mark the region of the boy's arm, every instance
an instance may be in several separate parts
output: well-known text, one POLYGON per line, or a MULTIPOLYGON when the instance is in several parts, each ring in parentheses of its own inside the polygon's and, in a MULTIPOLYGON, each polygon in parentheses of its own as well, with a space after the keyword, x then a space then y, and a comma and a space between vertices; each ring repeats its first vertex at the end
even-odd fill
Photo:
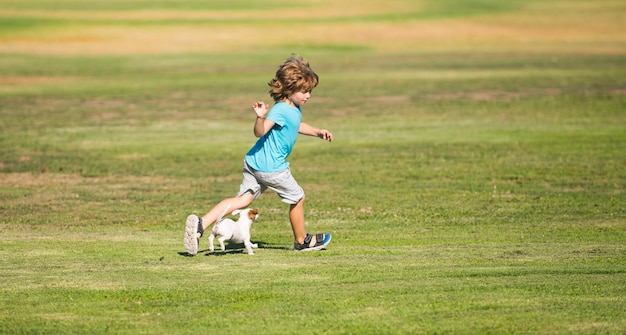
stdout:
POLYGON ((262 101, 258 101, 252 106, 257 116, 254 127, 254 133, 256 137, 260 137, 265 135, 274 125, 274 122, 266 118, 268 111, 268 105, 262 101))
POLYGON ((304 135, 313 136, 332 142, 333 138, 333 136, 331 132, 325 129, 319 129, 308 124, 304 122, 300 123, 299 133, 304 135))

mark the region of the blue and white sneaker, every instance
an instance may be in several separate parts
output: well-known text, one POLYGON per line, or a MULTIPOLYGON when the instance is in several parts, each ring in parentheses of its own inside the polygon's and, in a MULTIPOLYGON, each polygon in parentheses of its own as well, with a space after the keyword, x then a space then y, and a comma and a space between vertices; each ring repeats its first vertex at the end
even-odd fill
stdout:
POLYGON ((316 242, 314 245, 310 245, 313 238, 313 235, 307 233, 303 244, 300 244, 294 241, 294 251, 315 251, 325 249, 330 242, 332 238, 331 234, 315 234, 316 242))

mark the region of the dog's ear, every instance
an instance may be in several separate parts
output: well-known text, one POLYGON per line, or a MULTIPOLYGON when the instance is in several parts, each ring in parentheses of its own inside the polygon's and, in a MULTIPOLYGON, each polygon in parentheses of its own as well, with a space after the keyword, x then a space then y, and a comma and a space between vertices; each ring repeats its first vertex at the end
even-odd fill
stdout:
POLYGON ((230 214, 232 215, 236 215, 240 214, 241 210, 235 210, 230 214))

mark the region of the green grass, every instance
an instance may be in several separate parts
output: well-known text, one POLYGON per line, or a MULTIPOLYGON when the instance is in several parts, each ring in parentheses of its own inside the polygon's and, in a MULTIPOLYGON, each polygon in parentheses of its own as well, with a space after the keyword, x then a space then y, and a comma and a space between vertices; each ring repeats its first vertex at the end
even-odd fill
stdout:
MULTIPOLYGON (((594 36, 593 41, 556 39, 549 45, 532 33, 518 42, 539 47, 526 50, 488 36, 489 51, 477 40, 475 50, 443 40, 436 51, 417 44, 385 52, 345 37, 343 43, 284 41, 247 53, 253 38, 239 37, 243 49, 219 52, 159 52, 161 46, 145 54, 104 49, 99 55, 34 46, 31 52, 13 52, 2 49, 20 38, 35 38, 37 29, 48 25, 44 14, 5 15, 0 9, 0 280, 0 334, 169 334, 228 333, 295 334, 622 334, 626 329, 624 310, 626 299, 626 113, 626 52, 621 35, 594 36), (251 233, 260 246, 253 257, 244 253, 242 245, 230 245, 226 251, 186 257, 182 243, 184 220, 189 213, 204 214, 214 203, 237 192, 243 155, 253 143, 251 102, 267 97, 267 83, 279 63, 294 50, 308 57, 321 80, 304 112, 306 122, 332 130, 336 140, 329 144, 313 138, 300 138, 290 159, 293 172, 307 194, 306 213, 309 232, 333 232, 333 241, 326 252, 294 254, 286 206, 271 192, 254 202, 261 214, 251 233), (25 26, 6 25, 11 19, 25 26)), ((477 1, 465 9, 466 2, 395 1, 388 6, 415 5, 415 17, 398 17, 384 11, 385 5, 365 1, 360 25, 390 24, 401 32, 407 22, 427 22, 443 30, 448 25, 534 17, 537 6, 545 6, 547 18, 560 11, 565 3, 477 1)), ((152 2, 0 1, 10 10, 59 10, 67 27, 100 25, 70 13, 85 10, 239 10, 252 16, 268 7, 248 7, 251 1, 205 3, 152 2)), ((578 2, 571 6, 590 6, 584 17, 593 33, 608 19, 599 8, 624 6, 612 1, 578 2)), ((307 22, 323 32, 324 22, 355 24, 349 14, 328 20, 316 16, 307 22)), ((568 25, 559 22, 546 26, 546 36, 568 25)), ((261 18, 245 25, 265 29, 270 23, 261 18)), ((240 19, 226 19, 215 25, 238 26, 240 19)), ((63 24, 48 36, 66 36, 63 24)), ((165 25, 165 32, 179 25, 176 20, 165 25)), ((206 26, 192 19, 187 25, 206 26)))

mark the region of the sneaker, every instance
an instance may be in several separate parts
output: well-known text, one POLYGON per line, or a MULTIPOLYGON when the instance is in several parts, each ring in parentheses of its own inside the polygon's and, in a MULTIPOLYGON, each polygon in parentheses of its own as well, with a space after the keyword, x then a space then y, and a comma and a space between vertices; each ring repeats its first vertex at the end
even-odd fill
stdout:
POLYGON ((187 252, 192 256, 197 254, 199 246, 199 239, 197 235, 200 232, 200 237, 203 235, 204 231, 202 224, 202 219, 196 215, 192 214, 187 217, 184 238, 184 245, 187 252))
POLYGON ((332 236, 331 234, 315 234, 316 242, 313 246, 310 245, 313 237, 313 235, 307 234, 303 244, 300 244, 294 241, 294 251, 313 251, 325 249, 328 244, 330 243, 332 236))

